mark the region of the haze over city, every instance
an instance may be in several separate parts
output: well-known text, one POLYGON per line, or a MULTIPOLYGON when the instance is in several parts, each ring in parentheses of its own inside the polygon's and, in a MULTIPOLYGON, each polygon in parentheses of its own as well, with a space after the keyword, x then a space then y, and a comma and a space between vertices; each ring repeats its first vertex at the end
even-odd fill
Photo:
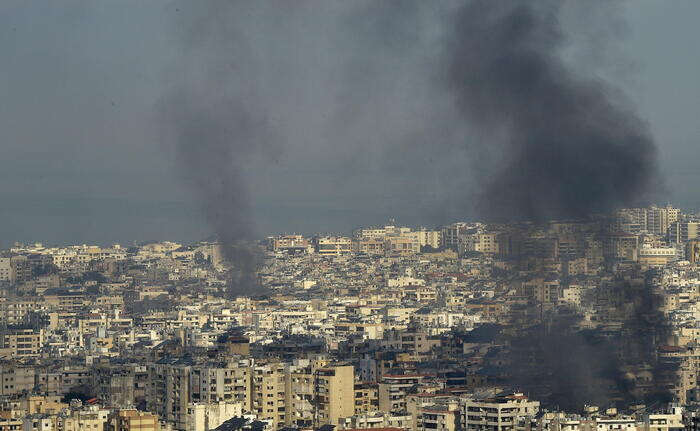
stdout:
POLYGON ((0 431, 675 431, 700 429, 700 193, 696 187, 700 56, 696 56, 697 2, 512 0, 269 0, 67 1, 62 2, 14 1, 0 2, 0 92, 0 138, 4 144, 0 173, 0 431))
MULTIPOLYGON (((440 61, 439 39, 448 6, 399 7, 392 3, 381 6, 363 2, 351 5, 304 3, 279 9, 277 4, 246 6, 240 37, 255 49, 239 55, 246 74, 258 79, 259 95, 278 134, 273 153, 247 162, 244 175, 253 196, 251 203, 260 235, 277 232, 349 231, 359 225, 382 224, 392 217, 407 224, 432 226, 471 215, 473 156, 464 147, 469 125, 460 130, 452 123, 451 106, 435 104, 439 89, 430 65, 440 61), (441 129, 449 130, 450 151, 438 150, 434 142, 441 129), (389 10, 400 15, 388 23, 379 18, 389 10), (345 101, 359 108, 344 113, 345 101)), ((0 132, 4 150, 2 161, 2 239, 4 246, 16 241, 127 243, 148 239, 198 240, 212 234, 195 194, 180 175, 172 148, 164 145, 159 103, 185 79, 200 79, 200 65, 210 61, 187 44, 179 27, 190 25, 203 13, 186 2, 41 2, 5 1, 0 6, 0 48, 5 55, 0 81, 3 98, 0 132)), ((695 53, 697 2, 680 1, 669 7, 663 2, 643 1, 617 3, 614 15, 569 3, 563 26, 568 39, 568 59, 576 70, 602 75, 630 99, 657 142, 667 188, 665 199, 690 210, 700 207, 700 200, 691 184, 697 183, 698 130, 696 118, 700 61, 695 53)))

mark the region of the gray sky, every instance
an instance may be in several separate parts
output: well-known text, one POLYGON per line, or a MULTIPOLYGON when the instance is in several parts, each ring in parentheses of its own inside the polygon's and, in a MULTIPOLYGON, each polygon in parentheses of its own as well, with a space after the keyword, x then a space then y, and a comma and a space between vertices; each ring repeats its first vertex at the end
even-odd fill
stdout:
MULTIPOLYGON (((203 77, 196 48, 188 47, 178 26, 191 24, 199 12, 168 1, 54 1, 0 1, 0 97, 0 149, 0 246, 16 241, 125 243, 151 239, 197 240, 211 234, 191 189, 181 180, 171 147, 164 144, 157 106, 174 85, 203 77)), ((384 223, 389 216, 408 224, 432 225, 458 219, 469 209, 469 155, 460 147, 434 154, 430 141, 436 137, 449 142, 455 135, 440 135, 441 123, 451 121, 450 110, 441 108, 436 93, 424 94, 421 78, 430 74, 437 12, 429 10, 414 14, 391 10, 389 23, 366 18, 374 15, 334 8, 318 1, 318 7, 283 10, 247 7, 239 26, 259 65, 247 71, 279 135, 279 146, 248 162, 245 172, 260 233, 279 232, 348 231, 357 225, 384 223), (268 32, 269 22, 282 29, 268 32), (334 26, 327 17, 341 17, 334 26), (289 71, 281 80, 279 69, 289 71)), ((572 61, 583 70, 603 75, 626 93, 649 124, 659 147, 671 201, 689 209, 700 208, 697 162, 699 154, 700 58, 697 50, 699 2, 692 0, 666 2, 639 0, 626 3, 621 16, 626 25, 619 41, 600 54, 596 32, 571 20, 566 29, 578 34, 571 52, 572 61)))

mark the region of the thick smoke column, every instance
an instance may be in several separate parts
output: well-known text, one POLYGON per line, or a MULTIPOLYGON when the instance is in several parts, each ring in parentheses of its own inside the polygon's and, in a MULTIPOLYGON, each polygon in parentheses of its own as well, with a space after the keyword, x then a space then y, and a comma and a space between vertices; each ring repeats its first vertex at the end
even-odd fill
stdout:
POLYGON ((598 78, 578 76, 562 59, 565 40, 560 24, 561 1, 501 1, 475 0, 467 3, 457 13, 448 42, 449 84, 460 108, 481 136, 473 148, 491 172, 480 172, 482 181, 478 212, 484 217, 495 219, 519 219, 536 220, 557 217, 579 217, 638 202, 656 182, 656 149, 645 124, 614 95, 614 91, 598 78), (494 164, 493 160, 505 161, 494 164))
MULTIPOLYGON (((580 76, 563 59, 565 40, 560 23, 564 1, 503 1, 473 0, 461 6, 450 28, 446 46, 449 86, 461 111, 479 135, 470 149, 476 157, 481 185, 476 212, 487 220, 516 220, 543 221, 554 218, 582 218, 641 202, 657 184, 656 149, 647 127, 625 103, 616 91, 600 79, 580 76)), ((655 343, 663 342, 667 327, 649 283, 634 288, 620 279, 608 286, 599 286, 593 294, 610 304, 610 319, 622 322, 619 330, 582 329, 580 316, 565 310, 544 311, 544 304, 533 304, 529 317, 510 324, 516 331, 510 341, 511 380, 547 404, 574 410, 589 402, 606 404, 618 401, 626 403, 642 399, 661 399, 664 393, 642 393, 634 386, 632 370, 655 365, 655 343)), ((653 388, 663 391, 654 374, 653 388)))

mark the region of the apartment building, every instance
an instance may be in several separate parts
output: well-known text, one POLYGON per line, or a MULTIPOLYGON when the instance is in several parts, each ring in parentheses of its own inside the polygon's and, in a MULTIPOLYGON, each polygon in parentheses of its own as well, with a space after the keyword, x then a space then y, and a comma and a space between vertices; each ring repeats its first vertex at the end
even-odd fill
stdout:
POLYGON ((355 384, 354 389, 355 393, 354 398, 354 410, 356 415, 379 410, 378 385, 375 383, 364 383, 360 384, 355 384))
POLYGON ((678 221, 671 224, 668 231, 669 241, 671 243, 676 243, 683 244, 690 240, 700 237, 700 222, 696 221, 678 221))
POLYGON ((396 236, 388 236, 385 240, 385 250, 388 255, 412 255, 420 252, 420 243, 416 235, 410 233, 396 236))
POLYGON ((31 392, 34 388, 36 384, 36 370, 32 367, 29 366, 25 367, 8 365, 2 365, 0 368, 0 395, 13 395, 25 392, 31 392))
POLYGON ((192 402, 209 404, 222 402, 233 403, 233 402, 240 403, 244 412, 251 412, 251 376, 250 367, 245 364, 231 364, 225 367, 218 367, 196 366, 192 367, 190 378, 190 398, 192 402))
POLYGON ((0 304, 0 318, 8 325, 18 325, 24 322, 28 314, 34 312, 38 312, 46 310, 47 305, 44 301, 39 301, 35 298, 31 299, 16 299, 10 299, 0 304))
POLYGON ((271 250, 275 252, 306 252, 310 247, 309 241, 301 235, 279 235, 269 239, 268 245, 271 250))
POLYGON ((642 268, 646 268, 661 267, 670 263, 677 259, 677 252, 675 248, 671 247, 656 247, 642 246, 638 252, 638 261, 642 268))
POLYGON ((264 421, 268 421, 273 429, 278 429, 291 422, 292 416, 287 412, 289 388, 290 384, 286 368, 287 364, 276 362, 255 366, 252 372, 252 403, 251 408, 253 413, 257 415, 258 420, 264 421))
POLYGON ((188 408, 188 419, 186 431, 209 431, 215 429, 228 420, 234 417, 242 417, 244 413, 241 402, 225 402, 221 401, 213 403, 192 403, 188 408))
POLYGON ((424 376, 417 374, 407 374, 405 375, 384 375, 378 386, 378 399, 379 409, 383 411, 398 412, 406 411, 407 408, 406 399, 407 394, 417 385, 423 380, 424 376))
POLYGON ((433 230, 426 230, 422 229, 415 232, 418 242, 421 247, 427 246, 436 249, 440 247, 442 240, 441 235, 441 231, 433 230))
POLYGON ((325 424, 338 425, 340 418, 352 416, 355 412, 354 368, 352 365, 329 365, 315 370, 316 399, 317 405, 316 420, 317 424, 325 424))
POLYGON ((157 414, 161 419, 173 424, 173 428, 179 430, 185 430, 187 425, 187 413, 190 400, 189 391, 191 366, 183 364, 156 363, 148 366, 149 383, 147 401, 147 409, 157 414))
POLYGON ((349 253, 352 251, 352 242, 349 237, 331 236, 315 237, 314 240, 315 249, 318 254, 325 256, 336 256, 349 253))
POLYGON ((39 357, 43 342, 43 330, 36 330, 29 328, 13 328, 9 327, 0 332, 0 353, 7 357, 20 358, 39 357))
POLYGON ((430 431, 434 430, 447 431, 456 431, 459 425, 460 411, 456 402, 451 404, 427 406, 421 409, 419 416, 415 423, 414 431, 430 431))
POLYGON ((160 431, 160 426, 158 416, 151 413, 139 411, 134 409, 121 409, 113 412, 108 416, 106 430, 104 431, 160 431))
POLYGON ((5 281, 9 282, 13 279, 12 270, 11 257, 0 257, 0 281, 5 281))
POLYGON ((538 413, 540 404, 538 401, 530 401, 527 396, 521 393, 511 393, 513 394, 501 395, 493 398, 478 400, 466 400, 462 403, 461 414, 461 423, 464 430, 487 431, 504 431, 513 430, 519 417, 533 417, 538 413))
POLYGON ((310 367, 301 367, 290 371, 290 407, 291 409, 290 416, 291 425, 301 428, 313 427, 316 409, 316 392, 315 377, 310 367))

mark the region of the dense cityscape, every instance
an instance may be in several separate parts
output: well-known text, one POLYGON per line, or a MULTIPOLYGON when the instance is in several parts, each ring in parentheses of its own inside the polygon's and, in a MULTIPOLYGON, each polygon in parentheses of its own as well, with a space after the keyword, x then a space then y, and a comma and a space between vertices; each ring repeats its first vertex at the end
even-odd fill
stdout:
POLYGON ((0 431, 700 431, 700 219, 698 122, 700 58, 697 54, 699 2, 510 0, 148 0, 1 0, 0 5, 0 147, 0 431))
POLYGON ((254 295, 230 294, 235 262, 225 261, 220 243, 185 244, 161 242, 122 246, 15 244, 0 257, 2 288, 1 429, 31 431, 106 429, 122 430, 305 429, 478 430, 552 429, 557 430, 676 429, 695 424, 700 366, 698 303, 700 288, 700 219, 670 206, 626 209, 585 221, 499 224, 459 222, 433 229, 390 226, 357 228, 351 235, 276 235, 250 245, 262 259, 254 274, 262 289, 254 295))

